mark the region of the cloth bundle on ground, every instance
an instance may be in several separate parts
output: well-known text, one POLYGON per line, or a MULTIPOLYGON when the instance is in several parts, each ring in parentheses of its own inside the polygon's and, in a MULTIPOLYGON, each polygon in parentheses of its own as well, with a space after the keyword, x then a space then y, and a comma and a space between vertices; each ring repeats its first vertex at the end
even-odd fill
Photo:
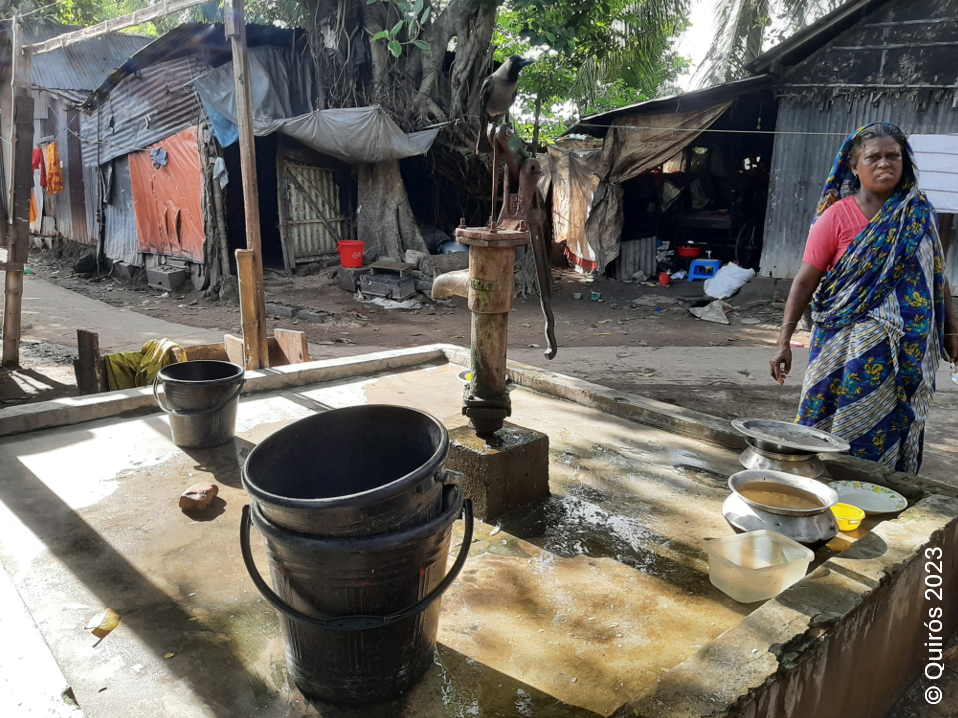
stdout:
POLYGON ((160 340, 151 340, 144 344, 141 352, 128 352, 109 354, 104 357, 108 383, 111 391, 151 385, 158 372, 166 366, 174 362, 173 349, 183 349, 170 339, 160 340))

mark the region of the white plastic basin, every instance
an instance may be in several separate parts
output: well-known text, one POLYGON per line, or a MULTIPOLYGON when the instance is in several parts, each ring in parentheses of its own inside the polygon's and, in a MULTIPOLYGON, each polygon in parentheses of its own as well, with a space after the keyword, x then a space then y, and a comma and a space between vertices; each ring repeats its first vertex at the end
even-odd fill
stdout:
POLYGON ((803 577, 814 555, 810 549, 777 532, 764 529, 708 541, 706 545, 709 557, 709 573, 712 584, 738 602, 747 603, 766 600, 777 595, 803 577))

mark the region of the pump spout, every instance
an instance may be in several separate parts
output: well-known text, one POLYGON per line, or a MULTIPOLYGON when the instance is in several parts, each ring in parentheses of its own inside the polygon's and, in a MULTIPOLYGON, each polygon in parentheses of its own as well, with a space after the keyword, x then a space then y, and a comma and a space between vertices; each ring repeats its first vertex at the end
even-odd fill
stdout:
POLYGON ((432 290, 432 296, 433 300, 446 300, 453 296, 468 297, 469 289, 470 270, 465 269, 446 273, 440 275, 434 279, 432 290))

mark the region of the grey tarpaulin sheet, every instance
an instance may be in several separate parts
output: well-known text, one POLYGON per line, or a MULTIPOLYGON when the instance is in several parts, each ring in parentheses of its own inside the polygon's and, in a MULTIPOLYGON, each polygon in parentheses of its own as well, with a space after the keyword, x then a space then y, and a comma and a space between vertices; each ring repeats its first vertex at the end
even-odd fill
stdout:
POLYGON ((732 102, 727 101, 697 111, 642 115, 628 115, 616 118, 607 134, 601 150, 565 151, 550 147, 550 161, 553 171, 553 214, 556 241, 566 241, 567 255, 572 262, 586 269, 603 269, 618 256, 624 215, 622 203, 623 191, 621 184, 651 170, 672 158, 690 144, 728 109, 732 102))
MULTIPOLYGON (((293 137, 311 148, 347 162, 377 163, 426 153, 439 133, 438 129, 406 134, 378 107, 349 108, 314 111, 312 63, 309 59, 290 55, 291 50, 263 47, 250 50, 250 77, 253 111, 254 134, 261 136, 277 132, 293 137)), ((210 118, 214 133, 221 145, 228 146, 237 140, 235 88, 231 61, 195 79, 194 85, 210 118)))

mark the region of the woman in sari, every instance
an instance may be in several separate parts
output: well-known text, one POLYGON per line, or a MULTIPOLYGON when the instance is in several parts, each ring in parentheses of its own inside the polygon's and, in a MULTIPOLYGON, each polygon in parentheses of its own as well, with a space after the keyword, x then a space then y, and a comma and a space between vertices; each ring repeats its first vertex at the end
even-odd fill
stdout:
POLYGON ((793 282, 787 302, 777 353, 771 361, 772 376, 782 384, 791 368, 790 338, 810 301, 815 324, 796 422, 835 433, 850 442, 852 454, 904 472, 917 473, 920 468, 925 424, 935 390, 936 371, 941 357, 958 362, 958 325, 952 305, 934 208, 918 188, 918 172, 909 144, 899 128, 889 123, 875 123, 862 128, 844 142, 830 173, 809 235, 802 266, 793 282))

